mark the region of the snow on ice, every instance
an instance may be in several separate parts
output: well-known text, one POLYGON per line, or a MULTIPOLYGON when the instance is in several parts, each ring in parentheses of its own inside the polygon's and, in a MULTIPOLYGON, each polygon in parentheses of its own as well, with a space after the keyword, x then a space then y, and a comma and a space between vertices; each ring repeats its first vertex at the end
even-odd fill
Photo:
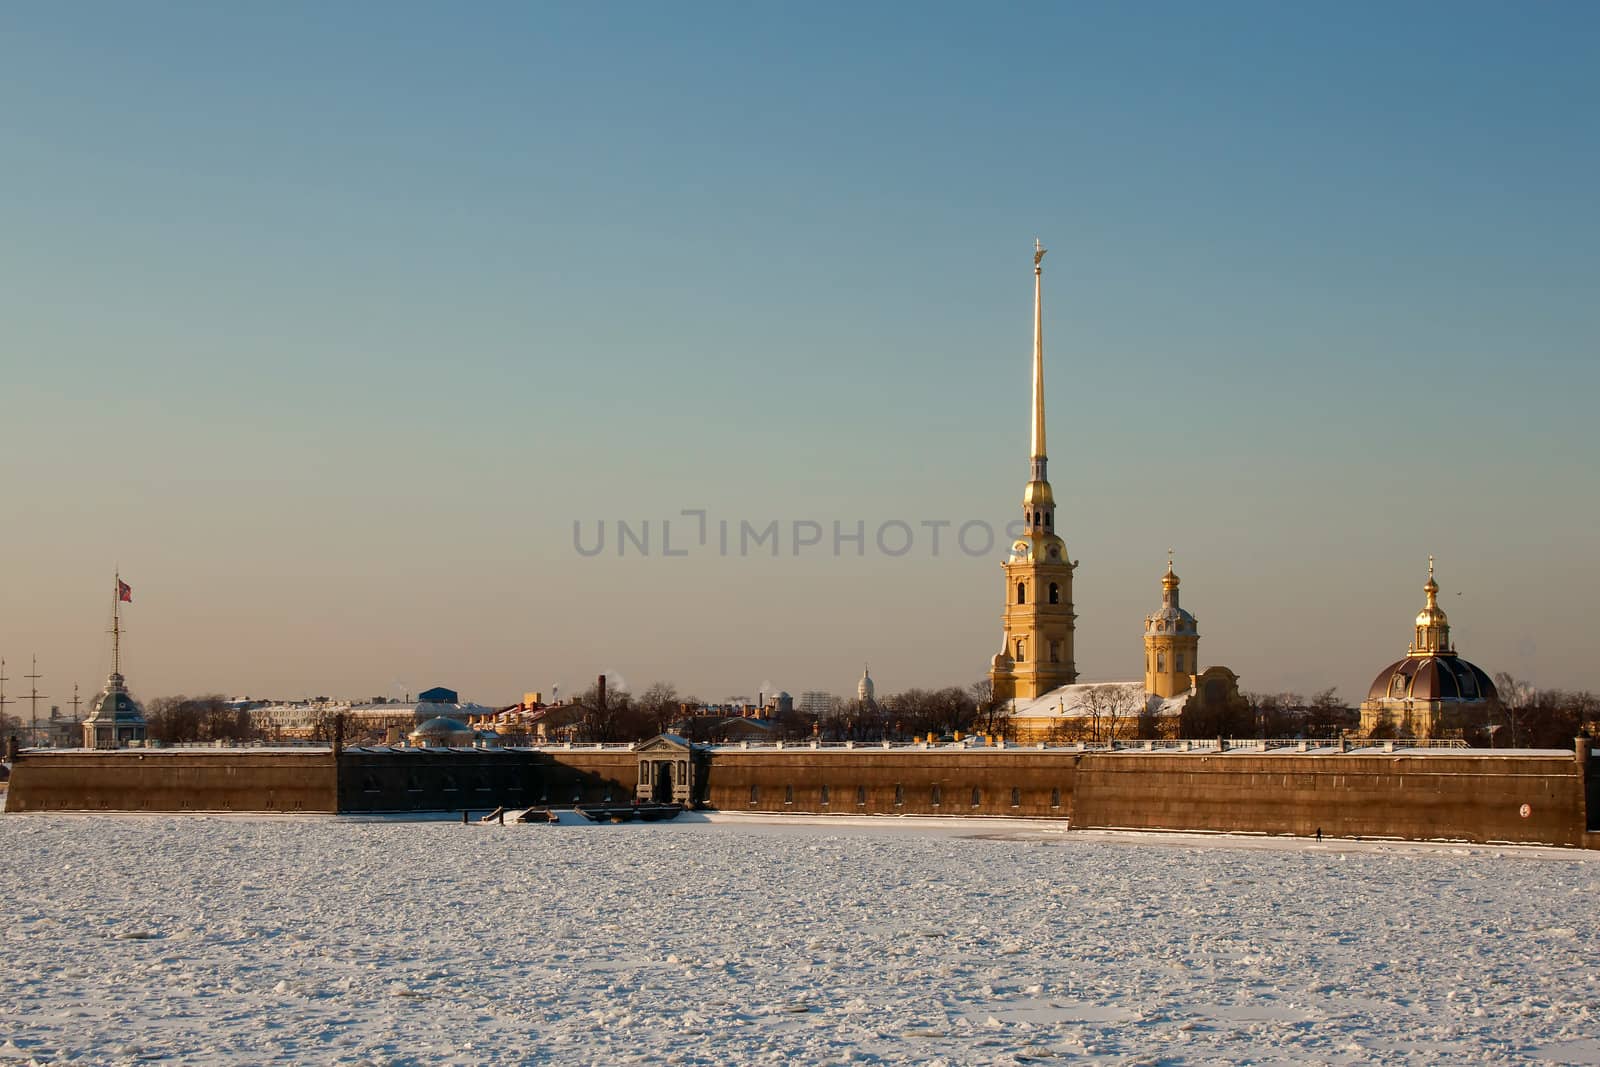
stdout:
POLYGON ((1593 903, 1600 888, 1600 855, 1539 849, 1063 833, 1046 825, 975 821, 806 821, 689 817, 673 824, 565 827, 311 818, 7 816, 1 817, 4 961, 0 966, 0 1061, 278 1063, 1125 1063, 1600 1063, 1600 1002, 1593 903))

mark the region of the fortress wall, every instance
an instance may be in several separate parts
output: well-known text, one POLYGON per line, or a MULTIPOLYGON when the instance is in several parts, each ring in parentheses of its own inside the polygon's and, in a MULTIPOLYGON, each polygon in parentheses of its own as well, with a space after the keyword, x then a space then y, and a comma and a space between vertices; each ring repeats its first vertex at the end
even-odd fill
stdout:
POLYGON ((1066 817, 1072 809, 1078 754, 1065 752, 1015 749, 973 750, 883 750, 868 747, 853 749, 717 750, 711 753, 703 796, 709 807, 730 811, 848 814, 1066 817))
MULTIPOLYGON (((696 754, 698 802, 721 810, 779 813, 1002 816, 1070 819, 1072 827, 1220 831, 1333 836, 1519 842, 1581 847, 1600 847, 1600 814, 1588 808, 1600 784, 1600 767, 1567 754, 1404 754, 1112 753, 1027 749, 862 749, 716 749, 696 754)), ((639 757, 625 750, 348 750, 336 760, 329 751, 159 750, 23 752, 14 765, 6 810, 377 812, 434 811, 631 801, 639 757)))
POLYGON ((565 749, 552 748, 534 754, 542 776, 540 792, 531 803, 565 808, 574 804, 629 803, 635 798, 639 756, 630 751, 565 749))
POLYGON ((6 802, 6 811, 147 811, 152 812, 225 811, 336 812, 337 806, 336 772, 330 751, 154 750, 22 752, 15 762, 6 802))
POLYGON ((1581 847, 1585 846, 1585 768, 1570 755, 1407 755, 1403 754, 1281 755, 1221 754, 1149 755, 1109 753, 1084 755, 1072 824, 1076 827, 1177 829, 1311 835, 1320 827, 1326 835, 1520 842, 1581 847), (1525 819, 1519 812, 1525 803, 1531 811, 1525 819))
POLYGON ((498 807, 528 807, 538 802, 541 789, 540 763, 525 753, 476 749, 354 749, 345 750, 339 758, 338 810, 342 813, 475 810, 485 812, 498 807))

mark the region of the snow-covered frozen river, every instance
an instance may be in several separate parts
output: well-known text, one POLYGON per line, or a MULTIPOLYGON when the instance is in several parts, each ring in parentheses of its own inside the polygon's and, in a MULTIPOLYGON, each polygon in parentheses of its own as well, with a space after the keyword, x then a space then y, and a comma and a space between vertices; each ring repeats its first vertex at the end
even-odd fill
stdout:
POLYGON ((1536 1062, 1600 1063, 1599 854, 1520 849, 1063 834, 1046 825, 966 821, 783 824, 740 818, 647 825, 557 827, 350 819, 1 816, 0 1060, 208 1063, 939 1063, 1536 1062))

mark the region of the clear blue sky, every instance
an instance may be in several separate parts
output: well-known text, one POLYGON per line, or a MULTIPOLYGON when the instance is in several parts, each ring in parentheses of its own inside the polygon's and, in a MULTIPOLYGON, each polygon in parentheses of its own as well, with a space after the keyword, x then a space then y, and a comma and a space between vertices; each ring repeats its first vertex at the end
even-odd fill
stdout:
POLYGON ((1000 557, 931 556, 925 539, 904 557, 762 556, 580 557, 572 522, 660 520, 692 507, 737 522, 845 521, 1012 519, 1026 475, 1031 240, 1044 238, 1051 474, 1077 572, 1078 664, 1086 680, 1137 677, 1141 626, 1171 546, 1202 633, 1202 662, 1232 665, 1250 690, 1337 688, 1351 700, 1405 645, 1431 551, 1464 655, 1542 684, 1593 688, 1596 502, 1592 431, 1599 318, 1600 9, 1588 4, 1138 4, 1008 6, 375 5, 36 5, 0 13, 0 552, 0 650, 13 668, 37 651, 53 698, 103 681, 111 568, 135 584, 127 665, 136 693, 398 694, 442 681, 488 703, 609 671, 637 685, 665 677, 708 699, 775 686, 847 691, 868 659, 883 690, 975 680, 1000 642, 1000 557))

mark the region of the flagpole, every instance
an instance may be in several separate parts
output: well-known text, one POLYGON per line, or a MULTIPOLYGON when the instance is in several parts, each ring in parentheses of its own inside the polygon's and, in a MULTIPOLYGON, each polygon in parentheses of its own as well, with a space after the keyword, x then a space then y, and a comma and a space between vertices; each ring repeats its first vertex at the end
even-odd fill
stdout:
POLYGON ((121 592, 120 571, 116 570, 115 576, 113 607, 113 675, 120 675, 120 610, 121 592))

